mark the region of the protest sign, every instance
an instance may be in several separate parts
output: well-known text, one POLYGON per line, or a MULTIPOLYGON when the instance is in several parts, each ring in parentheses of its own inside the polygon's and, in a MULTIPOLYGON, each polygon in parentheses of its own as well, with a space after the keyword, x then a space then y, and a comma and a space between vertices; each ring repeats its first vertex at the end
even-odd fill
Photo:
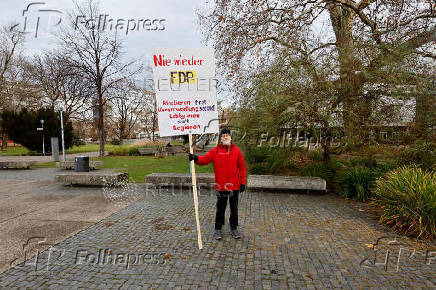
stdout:
MULTIPOLYGON (((204 48, 196 49, 180 49, 166 48, 166 49, 153 49, 153 69, 156 97, 156 106, 158 117, 159 134, 162 136, 189 135, 189 139, 190 153, 193 154, 192 141, 192 134, 218 133, 219 128, 218 123, 218 111, 216 97, 215 61, 213 49, 204 48)), ((190 161, 190 165, 192 177, 194 204, 195 209, 199 249, 202 249, 202 242, 199 218, 198 205, 198 200, 194 161, 190 161)))
POLYGON ((218 133, 218 112, 216 96, 215 61, 213 49, 206 48, 192 49, 176 49, 169 48, 165 49, 153 49, 153 69, 155 85, 159 132, 159 136, 168 136, 192 134, 218 133))

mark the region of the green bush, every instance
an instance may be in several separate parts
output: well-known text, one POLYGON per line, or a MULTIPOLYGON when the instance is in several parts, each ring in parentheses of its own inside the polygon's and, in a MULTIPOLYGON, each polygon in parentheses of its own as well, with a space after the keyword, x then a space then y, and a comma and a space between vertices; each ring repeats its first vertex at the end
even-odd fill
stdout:
POLYGON ((378 166, 377 160, 373 158, 367 157, 366 158, 362 158, 354 159, 350 160, 350 166, 353 167, 358 167, 358 166, 370 168, 374 168, 378 166))
POLYGON ((401 165, 412 165, 414 164, 424 169, 432 169, 430 168, 436 169, 436 145, 432 143, 428 142, 420 142, 412 145, 406 148, 403 153, 399 156, 399 160, 398 160, 401 165))
POLYGON ((117 139, 113 139, 111 142, 111 145, 121 145, 121 140, 117 139))
POLYGON ((308 152, 307 157, 311 160, 317 162, 323 161, 323 154, 321 150, 317 149, 316 149, 308 152))
POLYGON ((251 174, 257 174, 276 173, 285 168, 292 168, 293 166, 290 156, 293 154, 288 148, 276 147, 270 147, 268 146, 262 147, 253 146, 245 148, 245 152, 244 154, 246 162, 251 166, 251 174))
POLYGON ((266 161, 266 167, 269 172, 274 173, 286 167, 291 167, 290 154, 292 154, 285 149, 283 148, 278 147, 280 148, 271 148, 269 153, 265 161, 266 161))
POLYGON ((338 192, 341 196, 346 197, 352 198, 360 201, 364 201, 368 199, 371 194, 371 190, 379 173, 373 169, 366 167, 356 167, 352 168, 348 168, 340 172, 337 177, 338 192))
POLYGON ((252 163, 260 163, 266 161, 266 160, 270 153, 271 148, 270 147, 262 146, 264 147, 256 146, 251 146, 246 148, 245 153, 245 158, 247 162, 252 163))
POLYGON ((73 135, 72 145, 75 146, 82 146, 86 145, 84 141, 81 139, 74 136, 73 135))
POLYGON ((340 163, 334 160, 330 160, 329 162, 322 162, 314 163, 302 169, 300 173, 304 176, 320 177, 327 181, 327 183, 331 186, 333 185, 336 173, 339 169, 340 169, 341 165, 340 163))
POLYGON ((129 148, 128 155, 131 156, 139 156, 140 154, 138 148, 140 147, 133 146, 129 148))
POLYGON ((396 170, 391 171, 382 178, 376 181, 375 188, 373 192, 374 199, 372 203, 375 205, 380 222, 389 225, 409 235, 419 237, 436 237, 436 171, 427 172, 416 166, 404 166, 396 170))
POLYGON ((263 164, 254 164, 250 169, 250 174, 254 174, 261 175, 269 173, 267 167, 263 164))
POLYGON ((114 147, 111 151, 111 155, 120 156, 125 156, 129 155, 129 147, 127 146, 117 146, 119 147, 114 147))

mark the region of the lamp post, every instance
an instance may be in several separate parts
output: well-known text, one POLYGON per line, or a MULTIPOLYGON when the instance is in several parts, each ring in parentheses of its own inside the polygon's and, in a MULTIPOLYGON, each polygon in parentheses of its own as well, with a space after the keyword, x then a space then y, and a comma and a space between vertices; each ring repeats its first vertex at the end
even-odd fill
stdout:
POLYGON ((64 163, 66 160, 65 152, 64 139, 64 135, 63 118, 63 107, 60 107, 60 111, 61 127, 61 132, 62 148, 62 159, 64 163))
POLYGON ((44 120, 42 119, 40 120, 42 131, 42 140, 43 138, 42 143, 43 154, 45 157, 45 147, 44 132, 44 120))

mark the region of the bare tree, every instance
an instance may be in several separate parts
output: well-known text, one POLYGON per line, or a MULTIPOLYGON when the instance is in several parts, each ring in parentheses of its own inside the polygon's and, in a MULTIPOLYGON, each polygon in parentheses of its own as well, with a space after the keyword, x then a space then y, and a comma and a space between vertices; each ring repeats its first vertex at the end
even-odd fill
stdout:
POLYGON ((117 88, 113 90, 111 101, 112 105, 112 114, 110 118, 114 128, 114 135, 120 142, 123 139, 129 138, 132 134, 138 122, 138 120, 142 107, 143 97, 142 90, 136 87, 134 83, 130 81, 121 82, 117 88))
POLYGON ((410 55, 419 55, 430 59, 434 62, 435 56, 434 43, 436 39, 436 11, 433 0, 404 1, 348 0, 301 0, 281 1, 277 0, 241 1, 237 0, 217 1, 210 10, 200 13, 200 24, 208 38, 214 44, 220 67, 226 70, 229 78, 237 81, 243 87, 250 82, 250 74, 272 63, 277 56, 290 55, 299 57, 299 62, 304 64, 313 81, 320 82, 319 63, 328 59, 334 62, 337 67, 328 81, 335 86, 338 103, 342 105, 344 127, 348 137, 356 134, 370 112, 364 88, 365 84, 380 82, 380 76, 389 75, 394 64, 402 61, 410 55))
POLYGON ((152 91, 143 88, 142 92, 142 96, 141 100, 140 108, 138 112, 138 117, 139 129, 146 133, 148 138, 149 139, 154 141, 155 132, 157 125, 158 120, 157 117, 157 113, 155 99, 155 93, 152 91))
MULTIPOLYGON (((8 99, 8 95, 10 92, 12 84, 16 84, 15 74, 13 70, 20 46, 24 43, 24 35, 16 29, 13 29, 17 26, 15 24, 11 24, 3 27, 0 31, 0 109, 3 110, 7 109, 9 104, 8 99)), ((6 132, 2 128, 2 150, 6 150, 8 137, 6 132)))
POLYGON ((69 16, 71 24, 68 28, 63 29, 59 37, 62 51, 68 59, 68 63, 73 70, 78 72, 91 83, 94 90, 95 102, 95 106, 94 111, 98 113, 98 131, 100 147, 99 153, 100 157, 104 157, 105 135, 105 129, 104 114, 105 105, 110 97, 109 90, 116 84, 122 81, 127 76, 123 75, 133 63, 122 64, 121 59, 122 55, 121 46, 121 42, 117 35, 107 31, 101 30, 95 25, 95 21, 90 21, 85 24, 79 23, 79 19, 83 18, 96 20, 99 16, 99 11, 98 2, 92 0, 88 0, 83 6, 76 5, 75 11, 71 12, 69 16))
POLYGON ((33 81, 40 89, 43 96, 43 105, 49 106, 54 108, 57 104, 61 103, 65 110, 65 117, 66 121, 71 118, 77 120, 83 119, 83 115, 91 107, 91 100, 93 93, 92 87, 87 79, 82 77, 81 73, 72 69, 64 55, 59 51, 50 51, 34 57, 32 63, 28 65, 27 71, 33 81))

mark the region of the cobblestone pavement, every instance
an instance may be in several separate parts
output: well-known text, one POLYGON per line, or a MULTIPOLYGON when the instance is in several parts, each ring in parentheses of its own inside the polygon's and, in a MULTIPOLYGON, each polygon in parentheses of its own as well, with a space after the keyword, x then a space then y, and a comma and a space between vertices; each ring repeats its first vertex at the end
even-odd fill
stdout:
MULTIPOLYGON (((39 255, 37 262, 33 259, 0 275, 0 287, 85 288, 119 288, 123 289, 143 287, 164 288, 236 288, 259 289, 296 288, 400 288, 405 287, 436 288, 436 247, 435 243, 419 244, 404 237, 398 237, 390 230, 377 224, 364 212, 360 211, 348 201, 332 196, 245 192, 240 197, 240 229, 243 237, 238 241, 231 238, 227 223, 224 229, 225 234, 222 241, 213 240, 213 226, 216 197, 210 193, 200 195, 200 216, 204 246, 203 250, 198 251, 192 194, 187 191, 178 191, 174 194, 164 193, 152 194, 136 187, 135 191, 144 195, 141 199, 107 218, 39 255)), ((114 201, 117 194, 114 190, 112 194, 114 201)))

